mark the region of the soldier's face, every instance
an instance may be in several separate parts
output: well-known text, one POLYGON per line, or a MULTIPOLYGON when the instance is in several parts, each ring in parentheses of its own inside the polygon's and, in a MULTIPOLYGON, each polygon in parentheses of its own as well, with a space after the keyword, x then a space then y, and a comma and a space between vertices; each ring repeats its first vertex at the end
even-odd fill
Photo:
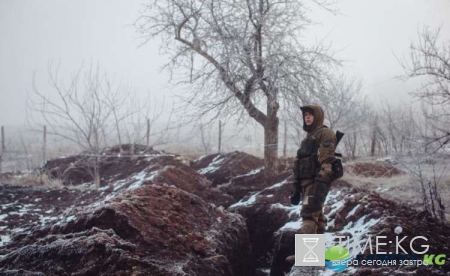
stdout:
POLYGON ((306 125, 310 125, 312 124, 314 120, 314 116, 310 113, 309 112, 305 112, 304 116, 306 125))

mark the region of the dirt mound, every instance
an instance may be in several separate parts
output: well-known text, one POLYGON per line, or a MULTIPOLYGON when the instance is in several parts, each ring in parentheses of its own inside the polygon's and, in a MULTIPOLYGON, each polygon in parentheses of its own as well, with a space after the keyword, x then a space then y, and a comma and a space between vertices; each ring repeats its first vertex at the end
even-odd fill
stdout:
POLYGON ((372 163, 357 163, 345 164, 344 167, 345 171, 352 174, 365 177, 374 177, 378 178, 383 177, 391 177, 403 174, 403 172, 397 168, 392 164, 388 162, 376 162, 372 163))
POLYGON ((57 224, 35 229, 25 237, 15 239, 2 250, 1 254, 6 254, 0 260, 0 268, 4 274, 10 270, 22 270, 49 275, 230 275, 254 275, 254 268, 251 258, 249 242, 243 217, 222 210, 206 203, 199 197, 172 186, 164 186, 150 185, 130 191, 111 199, 110 203, 95 207, 92 205, 74 213, 72 219, 67 219, 57 224))
POLYGON ((239 175, 243 175, 253 170, 256 170, 263 167, 264 164, 262 159, 256 157, 242 152, 235 151, 235 152, 224 154, 216 154, 203 156, 193 162, 190 166, 210 180, 214 186, 227 183, 234 177, 239 175))
MULTIPOLYGON (((231 195, 235 201, 239 200, 253 192, 258 192, 271 185, 265 182, 264 173, 263 161, 257 158, 241 152, 234 152, 226 155, 215 154, 204 156, 191 163, 191 167, 195 169, 209 179, 214 183, 218 185, 217 188, 225 194, 231 195)), ((292 160, 287 159, 279 161, 278 170, 278 174, 275 178, 274 183, 280 182, 288 177, 292 174, 292 168, 288 166, 292 160)))
POLYGON ((188 192, 195 194, 207 201, 213 203, 217 206, 229 206, 233 201, 232 197, 225 194, 212 186, 211 182, 192 168, 180 162, 177 156, 161 154, 156 156, 148 157, 135 166, 129 165, 121 168, 119 174, 116 167, 110 168, 111 173, 107 174, 112 178, 107 182, 112 183, 113 190, 109 189, 104 189, 105 193, 120 194, 121 190, 130 189, 134 189, 146 185, 156 184, 161 185, 166 184, 173 185, 188 192), (115 174, 112 172, 115 170, 115 174))
MULTIPOLYGON (((269 186, 264 179, 264 169, 256 169, 258 170, 253 170, 243 175, 239 175, 232 178, 229 183, 223 184, 218 186, 219 190, 233 197, 235 201, 239 201, 244 197, 252 193, 258 192, 269 186)), ((278 174, 275 178, 275 183, 280 182, 292 175, 292 172, 283 172, 278 174)))
POLYGON ((156 163, 160 166, 160 170, 151 182, 158 183, 164 183, 176 186, 186 191, 196 194, 205 200, 213 203, 217 206, 222 206, 227 207, 233 203, 234 199, 230 196, 224 193, 218 189, 213 187, 210 181, 191 168, 173 159, 165 157, 157 157, 150 162, 150 164, 156 163), (161 159, 165 159, 167 162, 161 162, 161 159))
POLYGON ((232 197, 217 189, 212 187, 211 182, 190 167, 182 164, 174 155, 161 155, 136 159, 134 164, 125 164, 121 167, 113 166, 106 169, 105 177, 109 176, 108 185, 99 189, 95 189, 89 184, 82 185, 69 189, 44 189, 36 184, 36 187, 0 185, 0 246, 8 242, 12 236, 19 235, 26 232, 29 228, 38 225, 42 225, 47 222, 55 222, 64 217, 69 217, 72 210, 92 203, 101 204, 119 195, 126 190, 133 190, 142 186, 155 184, 160 185, 169 184, 199 196, 206 201, 213 203, 217 206, 227 207, 234 202, 232 197))
POLYGON ((278 160, 278 169, 277 167, 278 172, 291 172, 293 171, 293 167, 295 159, 295 157, 291 157, 285 158, 280 157, 278 160))
POLYGON ((87 153, 49 160, 41 169, 41 171, 53 178, 61 180, 64 185, 79 185, 84 183, 93 182, 94 178, 93 169, 94 164, 98 161, 101 180, 101 185, 105 185, 111 182, 126 178, 136 172, 140 171, 150 164, 147 161, 156 156, 169 156, 173 159, 177 159, 179 155, 168 154, 164 152, 157 151, 142 145, 135 145, 125 144, 106 149, 98 156, 87 153))
MULTIPOLYGON (((301 227, 300 206, 292 206, 288 200, 292 187, 292 169, 289 160, 280 165, 276 183, 267 185, 262 181, 264 172, 262 160, 239 152, 201 157, 189 167, 180 162, 179 156, 160 152, 124 159, 105 155, 104 160, 110 160, 103 168, 104 181, 109 184, 95 192, 62 190, 61 195, 55 190, 37 192, 30 190, 21 192, 10 186, 2 193, 0 187, 0 203, 7 212, 0 214, 0 237, 13 240, 0 246, 0 275, 18 275, 22 273, 33 275, 252 275, 256 266, 261 275, 270 270, 270 276, 283 275, 291 269, 284 261, 285 257, 294 253, 294 237, 301 227), (49 196, 49 206, 38 207, 45 200, 46 192, 49 196), (31 224, 23 228, 30 219, 36 226, 30 233, 31 224), (53 205, 61 206, 57 215, 56 208, 52 209, 53 205), (228 206, 228 212, 218 205, 228 206), (11 228, 19 228, 8 235, 11 228), (26 215, 24 209, 31 210, 26 215)), ((355 187, 343 180, 334 181, 323 210, 329 219, 326 234, 326 248, 336 244, 335 236, 342 235, 353 238, 361 233, 364 240, 370 235, 387 236, 387 240, 396 240, 395 228, 402 227, 400 238, 407 236, 403 242, 405 249, 414 236, 425 236, 431 254, 450 254, 448 236, 449 227, 432 219, 428 214, 415 211, 412 207, 382 198, 378 193, 355 187)), ((448 266, 409 267, 373 267, 361 266, 340 274, 353 272, 357 275, 379 275, 389 269, 395 269, 399 275, 416 272, 425 275, 443 275, 449 271, 448 266)), ((377 170, 369 176, 382 177, 395 175, 395 167, 382 163, 385 171, 377 170)), ((373 167, 372 163, 350 164, 347 169, 373 167)), ((390 252, 395 244, 388 244, 378 250, 390 252)), ((121 156, 126 151, 115 148, 110 152, 121 156)), ((298 270, 292 269, 291 275, 302 275, 298 270)))
POLYGON ((48 189, 40 189, 31 187, 0 185, 0 246, 10 240, 12 236, 20 236, 27 232, 29 229, 38 225, 43 225, 49 222, 55 222, 60 219, 63 212, 68 208, 85 206, 99 199, 100 192, 93 190, 82 191, 78 190, 60 189, 56 190, 48 189))

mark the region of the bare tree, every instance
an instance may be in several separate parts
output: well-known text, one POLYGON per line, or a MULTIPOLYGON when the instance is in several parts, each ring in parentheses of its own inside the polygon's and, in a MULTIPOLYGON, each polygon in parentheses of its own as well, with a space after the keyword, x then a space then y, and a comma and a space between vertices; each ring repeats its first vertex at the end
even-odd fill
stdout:
POLYGON ((399 163, 408 170, 412 175, 420 187, 420 193, 422 200, 423 205, 423 209, 433 216, 433 217, 442 221, 446 221, 445 212, 445 207, 442 202, 441 193, 438 188, 439 184, 441 183, 443 174, 446 170, 447 166, 444 166, 439 176, 438 175, 435 164, 432 164, 432 175, 428 175, 425 173, 426 169, 424 168, 427 162, 427 159, 417 157, 417 161, 411 164, 406 164, 404 161, 399 163))
POLYGON ((318 95, 319 104, 322 106, 325 114, 325 118, 330 129, 335 129, 340 126, 344 125, 348 126, 353 121, 360 121, 360 117, 365 110, 366 106, 366 99, 362 92, 362 83, 360 80, 347 78, 344 74, 340 74, 329 79, 329 80, 326 84, 324 92, 318 95))
MULTIPOLYGON (((48 134, 56 135, 79 146, 87 155, 85 167, 91 174, 97 186, 100 186, 100 166, 101 152, 107 145, 107 136, 116 129, 117 125, 131 114, 126 112, 122 114, 121 103, 124 107, 130 96, 115 85, 108 78, 106 74, 102 74, 98 66, 96 68, 92 67, 83 73, 82 67, 73 75, 68 86, 61 81, 58 75, 58 67, 55 71, 50 64, 49 69, 49 78, 51 87, 55 95, 43 94, 38 88, 34 77, 33 82, 33 91, 38 100, 28 102, 28 107, 32 114, 38 112, 32 116, 34 120, 36 115, 41 115, 43 122, 49 129, 48 134)), ((36 123, 29 123, 35 126, 36 123)))
MULTIPOLYGON (((161 1, 155 0, 147 5, 147 11, 135 22, 138 29, 148 40, 160 35, 164 42, 162 47, 172 58, 166 68, 173 74, 179 70, 183 70, 185 78, 178 81, 177 84, 189 84, 192 89, 191 93, 183 97, 197 116, 213 113, 215 118, 245 113, 264 128, 264 154, 266 177, 270 181, 276 167, 278 140, 279 113, 280 107, 289 108, 292 104, 304 101, 319 89, 330 64, 334 64, 334 60, 326 53, 328 49, 323 44, 309 48, 301 44, 302 31, 311 21, 306 17, 307 7, 300 1, 245 0, 206 1, 174 0, 161 1)), ((312 1, 324 5, 320 1, 312 1)))
POLYGON ((396 154, 402 154, 406 153, 411 156, 413 152, 422 152, 427 149, 426 144, 428 140, 423 138, 427 136, 428 128, 427 118, 420 112, 414 112, 412 107, 405 108, 401 106, 393 107, 386 102, 382 102, 382 111, 380 115, 384 124, 380 127, 381 131, 380 143, 381 142, 387 155, 393 152, 396 154))
MULTIPOLYGON (((174 138, 173 132, 182 127, 182 122, 178 122, 173 118, 175 110, 174 106, 168 107, 164 98, 160 99, 148 99, 144 101, 136 96, 131 97, 127 94, 125 95, 131 99, 125 103, 123 102, 111 102, 123 98, 116 95, 108 99, 108 107, 112 109, 114 122, 115 127, 119 144, 120 145, 124 142, 129 144, 130 148, 130 154, 137 154, 135 145, 145 145, 150 148, 169 144, 174 138)), ((123 152, 122 146, 120 146, 120 152, 123 152)))
POLYGON ((355 130, 354 132, 346 134, 346 136, 344 139, 344 144, 346 156, 352 159, 355 159, 356 157, 358 139, 357 138, 357 133, 355 130))
POLYGON ((439 39, 440 33, 440 29, 433 31, 426 27, 419 33, 419 38, 417 42, 411 42, 409 56, 405 57, 401 62, 404 69, 406 79, 417 78, 422 81, 422 86, 411 94, 435 107, 433 113, 427 114, 430 124, 436 131, 435 135, 431 137, 432 143, 437 143, 437 150, 450 142, 450 130, 448 122, 450 118, 450 41, 445 41, 441 43, 439 39))
MULTIPOLYGON (((329 128, 342 131, 349 134, 344 136, 343 142, 346 155, 352 158, 355 158, 357 150, 359 127, 366 122, 369 116, 370 109, 367 103, 366 98, 362 93, 362 82, 356 79, 350 79, 339 73, 338 75, 330 76, 324 84, 322 93, 311 99, 311 103, 317 103, 323 108, 325 115, 325 123, 329 128)), ((294 109, 289 109, 287 113, 289 127, 288 134, 291 140, 295 141, 296 146, 300 146, 301 140, 304 138, 305 134, 302 128, 302 113, 299 105, 294 109)))
MULTIPOLYGON (((116 86, 111 83, 109 79, 105 78, 105 83, 107 91, 109 91, 109 95, 105 99, 105 105, 111 112, 113 122, 121 154, 123 151, 122 147, 123 141, 123 132, 128 129, 123 125, 125 120, 130 118, 134 118, 134 115, 138 114, 138 119, 140 119, 141 112, 147 104, 145 101, 142 105, 139 100, 131 101, 133 100, 128 100, 124 102, 125 99, 137 99, 136 95, 131 95, 130 88, 120 85, 116 86)), ((129 133, 127 131, 125 135, 129 133)))
POLYGON ((390 144, 386 147, 389 147, 389 152, 391 149, 396 153, 398 153, 400 149, 398 143, 400 140, 398 135, 396 131, 396 123, 394 119, 400 115, 397 111, 398 110, 393 110, 393 109, 390 104, 386 101, 382 102, 382 115, 386 121, 387 123, 387 138, 390 144))
POLYGON ((200 133, 200 147, 201 151, 205 154, 209 154, 211 152, 212 146, 212 128, 213 124, 201 124, 198 126, 200 133))

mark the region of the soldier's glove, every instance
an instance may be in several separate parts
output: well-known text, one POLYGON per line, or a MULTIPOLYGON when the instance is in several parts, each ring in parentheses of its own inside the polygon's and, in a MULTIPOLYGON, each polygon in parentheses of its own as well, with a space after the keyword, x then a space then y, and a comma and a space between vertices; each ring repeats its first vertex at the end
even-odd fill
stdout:
POLYGON ((337 158, 331 163, 332 169, 332 171, 334 175, 334 178, 335 180, 341 178, 343 176, 344 172, 342 164, 341 159, 337 158))
POLYGON ((290 198, 291 204, 296 205, 298 205, 300 202, 302 195, 301 187, 299 182, 294 182, 293 184, 294 188, 290 196, 290 198))

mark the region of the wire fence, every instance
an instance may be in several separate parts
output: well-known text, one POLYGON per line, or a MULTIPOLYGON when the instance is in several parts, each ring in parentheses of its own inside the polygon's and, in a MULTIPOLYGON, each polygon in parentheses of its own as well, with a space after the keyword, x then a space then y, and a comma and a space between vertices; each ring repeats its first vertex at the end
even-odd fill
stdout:
MULTIPOLYGON (((6 125, 1 127, 0 173, 10 171, 29 171, 41 166, 48 160, 56 158, 77 155, 111 157, 129 158, 139 156, 139 153, 133 154, 125 154, 109 155, 101 152, 105 149, 119 144, 114 138, 104 143, 98 152, 93 152, 72 142, 55 135, 51 135, 47 133, 44 127, 35 127, 15 125, 6 125)), ((164 140, 153 143, 151 138, 148 146, 155 149, 182 155, 186 156, 191 159, 207 154, 220 152, 224 153, 235 151, 242 151, 260 157, 264 156, 264 146, 263 139, 258 140, 258 130, 242 131, 238 133, 233 133, 237 130, 229 127, 220 133, 217 129, 211 128, 211 131, 202 135, 198 133, 169 133, 164 140), (219 145, 219 136, 221 136, 221 144, 219 145)), ((139 139, 127 140, 122 143, 141 144, 143 140, 145 145, 145 139, 139 139)), ((146 156, 145 152, 142 156, 146 156)))
MULTIPOLYGON (((218 122, 207 127, 184 132, 179 130, 169 130, 157 139, 150 137, 141 137, 124 141, 121 143, 139 144, 146 140, 148 146, 155 149, 182 155, 190 159, 194 159, 207 154, 240 151, 263 158, 265 147, 272 147, 277 144, 264 144, 264 132, 261 126, 254 124, 249 124, 244 127, 236 125, 229 125, 225 126, 218 122)), ((0 172, 13 171, 28 171, 43 165, 48 160, 60 157, 83 154, 89 156, 95 156, 99 154, 104 157, 108 157, 100 151, 93 152, 56 135, 47 134, 46 126, 35 127, 20 125, 7 125, 1 127, 0 172)), ((278 156, 288 157, 295 155, 301 141, 305 135, 300 125, 296 126, 294 121, 282 120, 279 126, 278 156), (292 129, 293 122, 296 129, 292 129)), ((345 132, 347 137, 357 133, 360 137, 357 145, 360 156, 370 155, 370 142, 375 128, 389 128, 393 125, 409 123, 410 119, 403 118, 398 120, 373 125, 369 124, 355 127, 342 125, 338 128, 345 132)), ((423 151, 423 143, 416 137, 410 137, 407 141, 410 150, 423 151)), ((102 149, 119 144, 116 139, 112 138, 104 141, 102 149)), ((111 155, 122 158, 137 157, 139 153, 126 155, 111 155)), ((346 153, 346 145, 341 143, 336 151, 346 153)), ((387 150, 382 153, 387 155, 387 150)), ((381 151, 379 146, 378 155, 381 151)))

